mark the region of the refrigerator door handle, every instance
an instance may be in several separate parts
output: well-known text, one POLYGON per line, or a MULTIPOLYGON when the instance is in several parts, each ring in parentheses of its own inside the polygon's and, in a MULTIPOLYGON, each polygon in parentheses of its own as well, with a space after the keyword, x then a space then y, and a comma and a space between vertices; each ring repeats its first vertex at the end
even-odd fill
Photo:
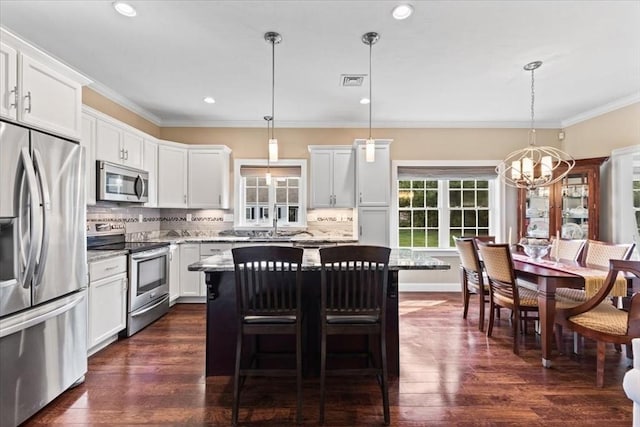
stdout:
POLYGON ((49 243, 49 212, 51 209, 51 201, 49 187, 46 175, 43 167, 44 165, 42 158, 39 151, 35 149, 33 150, 35 169, 39 180, 42 197, 42 236, 39 251, 39 258, 35 270, 35 278, 34 282, 35 286, 39 286, 42 280, 42 276, 46 262, 49 243))
MULTIPOLYGON (((37 188, 37 180, 29 152, 27 147, 23 147, 21 150, 21 157, 24 167, 24 173, 31 198, 31 206, 40 205, 37 188)), ((33 222, 32 220, 28 256, 26 262, 24 280, 22 284, 25 289, 30 287, 30 283, 35 269, 35 260, 37 253, 37 245, 34 243, 40 240, 40 227, 33 227, 33 222)), ((24 248, 24 243, 21 236, 21 240, 20 244, 21 248, 24 248)), ((22 208, 22 203, 19 204, 22 208)))

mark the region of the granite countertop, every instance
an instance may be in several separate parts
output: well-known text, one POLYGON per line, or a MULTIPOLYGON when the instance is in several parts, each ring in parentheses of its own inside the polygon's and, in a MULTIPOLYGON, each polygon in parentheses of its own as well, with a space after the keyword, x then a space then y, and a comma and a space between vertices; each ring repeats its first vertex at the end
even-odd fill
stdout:
POLYGON ((127 255, 129 251, 125 250, 87 250, 87 261, 88 263, 97 261, 113 257, 120 255, 127 255))
MULTIPOLYGON (((416 251, 409 249, 392 249, 390 259, 389 266, 390 270, 450 270, 450 264, 429 256, 422 251, 416 251)), ((219 272, 222 271, 233 271, 234 269, 231 250, 226 250, 220 254, 209 257, 188 266, 189 271, 219 272)), ((320 258, 318 249, 304 249, 302 271, 309 271, 320 270, 320 258)))
POLYGON ((304 236, 297 236, 262 237, 232 236, 187 236, 165 237, 149 239, 147 241, 160 242, 168 242, 174 244, 187 243, 191 242, 198 243, 245 243, 243 242, 267 243, 290 242, 299 245, 315 245, 322 244, 341 243, 346 244, 359 242, 355 239, 351 238, 318 236, 320 237, 304 236))

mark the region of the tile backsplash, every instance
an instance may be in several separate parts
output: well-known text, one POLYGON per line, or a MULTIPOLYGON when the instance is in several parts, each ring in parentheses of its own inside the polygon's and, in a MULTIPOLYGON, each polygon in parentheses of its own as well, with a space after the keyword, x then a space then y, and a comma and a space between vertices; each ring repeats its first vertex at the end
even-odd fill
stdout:
MULTIPOLYGON (((233 216, 226 211, 218 210, 163 209, 138 207, 100 206, 87 206, 87 222, 122 222, 125 226, 125 231, 128 240, 139 240, 170 236, 190 236, 213 237, 224 231, 233 229, 233 216)), ((315 237, 354 237, 354 225, 355 209, 320 209, 307 211, 307 231, 315 237)))

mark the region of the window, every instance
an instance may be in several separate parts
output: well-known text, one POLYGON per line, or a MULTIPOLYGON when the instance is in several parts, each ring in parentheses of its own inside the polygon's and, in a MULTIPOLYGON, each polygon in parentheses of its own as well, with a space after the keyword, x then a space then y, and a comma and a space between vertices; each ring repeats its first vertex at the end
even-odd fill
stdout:
POLYGON ((636 175, 633 181, 633 205, 635 213, 636 226, 639 234, 640 234, 640 177, 636 175))
POLYGON ((306 195, 302 189, 306 188, 304 176, 306 172, 306 160, 285 160, 278 162, 278 166, 266 167, 266 161, 258 160, 245 160, 239 159, 234 162, 237 201, 236 202, 236 210, 239 214, 235 220, 235 225, 242 227, 272 227, 274 215, 277 220, 278 226, 306 226, 306 195), (267 185, 266 174, 268 170, 272 175, 271 183, 267 185))
POLYGON ((495 194, 498 181, 493 167, 470 167, 466 168, 446 167, 427 167, 417 166, 407 167, 399 166, 397 173, 397 241, 399 247, 422 248, 455 248, 454 237, 465 235, 493 235, 492 230, 498 221, 496 205, 491 201, 497 199, 495 194))

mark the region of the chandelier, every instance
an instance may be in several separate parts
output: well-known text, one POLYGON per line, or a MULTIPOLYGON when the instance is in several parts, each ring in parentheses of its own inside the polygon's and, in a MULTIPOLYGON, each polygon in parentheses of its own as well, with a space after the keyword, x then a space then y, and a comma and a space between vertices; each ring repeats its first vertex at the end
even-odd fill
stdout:
POLYGON ((274 124, 275 122, 274 108, 275 102, 275 45, 280 43, 282 40, 282 36, 276 32, 267 32, 264 36, 265 41, 266 41, 272 45, 272 80, 271 113, 271 134, 269 139, 268 152, 270 162, 278 162, 278 142, 275 136, 274 124))
POLYGON ((365 142, 365 158, 366 162, 375 162, 375 140, 371 137, 372 104, 373 106, 372 93, 372 47, 380 38, 379 34, 375 32, 367 32, 362 37, 362 42, 369 46, 369 135, 365 142))
POLYGON ((575 165, 575 161, 571 156, 556 148, 549 146, 536 146, 536 137, 534 109, 535 95, 535 86, 534 71, 542 65, 542 61, 537 61, 526 64, 523 68, 527 71, 531 71, 531 123, 528 138, 528 147, 512 152, 496 167, 496 171, 506 184, 516 188, 531 189, 548 186, 563 179, 575 165))

